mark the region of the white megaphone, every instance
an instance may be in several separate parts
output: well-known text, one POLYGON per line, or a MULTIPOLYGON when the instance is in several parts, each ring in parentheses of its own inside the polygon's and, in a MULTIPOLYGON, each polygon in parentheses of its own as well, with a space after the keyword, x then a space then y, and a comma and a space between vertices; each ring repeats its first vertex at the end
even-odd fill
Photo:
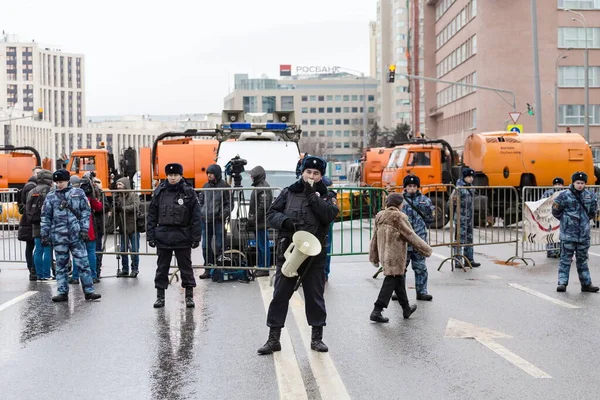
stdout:
POLYGON ((297 231, 292 238, 292 242, 288 247, 284 255, 286 260, 283 265, 281 270, 283 275, 290 278, 298 276, 297 271, 307 257, 317 255, 321 252, 322 246, 318 239, 312 234, 306 231, 297 231))

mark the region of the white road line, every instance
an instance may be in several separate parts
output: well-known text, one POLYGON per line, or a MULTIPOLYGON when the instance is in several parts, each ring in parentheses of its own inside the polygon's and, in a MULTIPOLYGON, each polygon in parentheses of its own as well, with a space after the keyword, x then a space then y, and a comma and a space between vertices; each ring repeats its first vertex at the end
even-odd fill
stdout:
POLYGON ((588 252, 589 255, 591 255, 595 256, 600 257, 600 254, 591 252, 588 252))
POLYGON ((16 297, 11 300, 4 303, 0 305, 0 312, 21 301, 22 301, 35 294, 39 292, 36 291, 28 291, 16 297))
MULTIPOLYGON (((294 351, 290 337, 287 331, 283 328, 280 339, 282 346, 282 351, 273 353, 278 386, 281 399, 308 399, 308 397, 295 352, 294 351)), ((273 296, 273 289, 269 284, 269 278, 257 278, 259 284, 264 305, 266 312, 267 312, 273 296)))
POLYGON ((502 280, 503 278, 499 276, 495 275, 486 275, 487 278, 495 280, 502 280))
POLYGON ((338 373, 329 353, 318 353, 310 348, 311 334, 310 328, 306 322, 304 308, 304 304, 299 294, 295 292, 290 301, 290 306, 297 324, 299 328, 304 346, 308 355, 310 365, 317 383, 318 388, 322 399, 351 399, 341 378, 338 373))
POLYGON ((445 260, 446 259, 450 257, 451 256, 447 256, 440 254, 436 253, 432 253, 432 256, 437 257, 437 258, 445 260))
POLYGON ((509 286, 523 291, 558 305, 563 307, 573 309, 577 309, 581 307, 573 305, 554 298, 521 285, 513 283, 509 283, 509 286))
POLYGON ((535 378, 552 378, 552 377, 526 360, 515 354, 489 337, 475 337, 476 340, 517 367, 521 369, 535 378))

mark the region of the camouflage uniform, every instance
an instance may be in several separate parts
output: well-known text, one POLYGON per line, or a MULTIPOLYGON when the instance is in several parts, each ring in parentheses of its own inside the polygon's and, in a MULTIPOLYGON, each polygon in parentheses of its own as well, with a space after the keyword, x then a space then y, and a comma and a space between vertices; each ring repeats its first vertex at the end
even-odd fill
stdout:
POLYGON ((596 194, 586 189, 578 191, 571 184, 568 189, 559 194, 554 201, 552 212, 555 218, 560 219, 560 259, 558 275, 558 285, 568 286, 570 268, 573 256, 575 253, 577 270, 581 286, 589 286, 592 282, 588 266, 588 252, 590 245, 590 220, 594 218, 598 209, 596 194))
MULTIPOLYGON (((559 258, 560 256, 560 242, 557 243, 549 244, 546 245, 547 255, 548 258, 559 258)), ((561 191, 565 189, 564 187, 555 187, 557 188, 552 188, 547 190, 543 193, 542 198, 548 198, 552 196, 555 192, 561 191)))
MULTIPOLYGON (((454 208, 454 219, 455 227, 459 232, 460 245, 473 244, 473 230, 474 208, 474 194, 473 190, 466 187, 473 186, 462 179, 457 180, 457 189, 452 195, 451 204, 456 204, 456 197, 458 193, 460 203, 459 206, 454 208), (459 213, 460 221, 458 225, 456 218, 459 213)), ((472 264, 474 261, 473 250, 473 246, 453 246, 453 254, 463 254, 472 264)))
POLYGON ((69 261, 69 252, 71 252, 74 262, 78 267, 83 290, 86 294, 95 292, 85 245, 80 238, 80 232, 88 232, 91 212, 87 198, 83 190, 69 186, 62 190, 51 190, 45 199, 41 214, 41 238, 50 238, 56 257, 56 268, 57 290, 59 294, 68 294, 69 290, 67 278, 67 265, 69 261))
MULTIPOLYGON (((434 208, 430 199, 419 191, 413 194, 404 191, 403 195, 406 200, 402 210, 406 214, 413 229, 418 236, 426 242, 428 233, 427 228, 434 220, 433 214, 434 208), (409 205, 412 204, 419 212, 409 205)), ((426 257, 419 252, 413 249, 412 245, 408 245, 407 262, 407 269, 409 263, 412 263, 412 268, 415 275, 415 285, 417 294, 427 294, 427 285, 428 275, 426 263, 426 257)))

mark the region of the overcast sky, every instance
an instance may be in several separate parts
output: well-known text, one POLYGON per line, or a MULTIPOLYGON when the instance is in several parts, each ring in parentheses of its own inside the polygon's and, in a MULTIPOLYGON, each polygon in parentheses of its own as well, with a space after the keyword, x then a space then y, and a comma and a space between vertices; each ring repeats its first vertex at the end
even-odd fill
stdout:
POLYGON ((25 2, 3 1, 0 14, 0 30, 19 35, 20 39, 59 46, 66 52, 76 52, 85 54, 87 115, 158 114, 173 114, 197 112, 221 112, 224 98, 232 87, 233 73, 248 73, 254 78, 264 73, 273 78, 279 75, 279 64, 308 65, 337 65, 368 72, 369 62, 369 37, 368 22, 376 17, 376 0, 313 0, 291 1, 274 0, 168 1, 107 0, 91 3, 79 0, 32 0, 25 2))

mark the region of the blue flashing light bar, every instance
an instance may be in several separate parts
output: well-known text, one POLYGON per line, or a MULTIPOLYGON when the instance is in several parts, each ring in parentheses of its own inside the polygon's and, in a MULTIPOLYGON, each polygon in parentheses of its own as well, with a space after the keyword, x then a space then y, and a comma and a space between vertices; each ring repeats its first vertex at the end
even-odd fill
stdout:
POLYGON ((239 130, 244 130, 261 129, 273 131, 285 131, 289 127, 287 123, 277 123, 255 124, 244 122, 239 122, 237 123, 232 123, 227 126, 223 126, 224 129, 239 130))
POLYGON ((267 123, 266 125, 266 129, 269 130, 286 130, 288 127, 289 126, 285 123, 267 123))
POLYGON ((230 126, 231 129, 234 130, 248 129, 252 129, 252 124, 250 123, 231 123, 230 126))

